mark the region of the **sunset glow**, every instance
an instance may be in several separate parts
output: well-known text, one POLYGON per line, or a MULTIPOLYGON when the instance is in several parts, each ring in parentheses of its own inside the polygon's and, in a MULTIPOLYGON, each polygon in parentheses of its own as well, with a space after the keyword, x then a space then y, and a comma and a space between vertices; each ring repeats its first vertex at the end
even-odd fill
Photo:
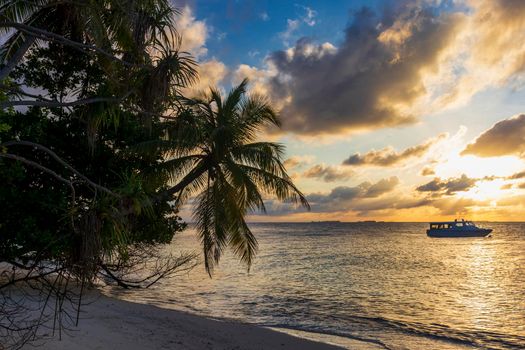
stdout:
POLYGON ((525 213, 522 203, 525 163, 523 159, 525 126, 523 61, 525 33, 525 13, 521 2, 489 1, 465 1, 454 2, 431 1, 405 2, 399 6, 373 2, 355 1, 348 3, 314 1, 306 5, 280 3, 269 10, 262 5, 250 9, 251 15, 238 13, 226 21, 218 21, 213 14, 217 8, 211 4, 185 8, 185 30, 194 39, 189 49, 198 52, 212 82, 226 91, 244 75, 251 79, 252 91, 266 95, 279 107, 284 129, 279 133, 269 132, 269 137, 287 146, 286 167, 299 187, 312 203, 312 212, 305 212, 267 198, 268 215, 251 215, 252 221, 368 220, 422 221, 468 216, 480 219, 514 220, 525 213), (249 27, 252 34, 269 39, 262 42, 245 40, 241 33, 249 27), (225 33, 222 45, 208 44, 217 33, 225 33), (235 48, 231 53, 224 46, 235 48))

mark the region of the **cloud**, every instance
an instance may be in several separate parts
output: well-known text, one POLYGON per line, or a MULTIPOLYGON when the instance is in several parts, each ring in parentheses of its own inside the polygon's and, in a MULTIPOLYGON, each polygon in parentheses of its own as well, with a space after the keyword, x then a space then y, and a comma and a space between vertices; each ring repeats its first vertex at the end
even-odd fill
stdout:
POLYGON ((520 179, 525 178, 525 171, 521 171, 521 172, 516 173, 512 175, 509 177, 507 178, 510 179, 520 179))
MULTIPOLYGON (((466 102, 476 93, 488 87, 499 87, 505 84, 521 87, 525 82, 525 40, 525 2, 518 0, 468 0, 457 2, 445 12, 439 5, 439 1, 405 0, 388 4, 380 14, 366 8, 354 13, 342 42, 337 44, 317 42, 307 37, 300 38, 292 47, 272 53, 265 59, 273 74, 268 77, 266 90, 282 111, 285 131, 309 135, 338 134, 411 124, 417 121, 422 114, 434 113, 466 102)), ((287 30, 283 33, 287 46, 303 22, 300 18, 288 22, 287 30)))
POLYGON ((318 164, 308 169, 302 173, 302 176, 308 178, 313 178, 327 182, 342 181, 350 179, 355 173, 352 171, 347 169, 343 169, 339 167, 322 164, 318 164))
POLYGON ((353 209, 359 212, 359 216, 368 215, 376 211, 383 211, 389 209, 399 210, 408 209, 415 209, 425 207, 434 208, 438 209, 441 215, 467 215, 471 207, 489 204, 486 202, 481 202, 471 199, 448 197, 438 199, 418 198, 409 198, 388 197, 388 198, 365 202, 361 202, 355 205, 353 209))
POLYGON ((499 188, 502 190, 507 190, 512 188, 513 186, 513 184, 509 183, 503 185, 499 188))
POLYGON ((303 23, 310 27, 315 26, 316 22, 316 18, 317 12, 310 7, 299 5, 295 5, 303 10, 304 10, 304 15, 299 16, 298 18, 292 19, 287 19, 287 23, 286 30, 278 34, 281 40, 282 40, 284 45, 288 47, 290 44, 290 40, 294 37, 296 37, 296 33, 300 28, 303 23))
POLYGON ((508 119, 503 120, 497 123, 477 137, 475 141, 467 146, 462 153, 463 155, 470 154, 484 157, 488 157, 508 155, 522 155, 525 151, 525 114, 521 114, 508 119))
POLYGON ((392 147, 387 147, 378 151, 374 150, 368 152, 363 155, 357 153, 352 155, 342 162, 344 165, 355 166, 371 165, 378 166, 389 166, 400 163, 412 157, 419 157, 426 153, 430 148, 440 140, 447 137, 449 134, 441 134, 436 138, 430 139, 422 144, 410 147, 400 152, 395 151, 392 147))
MULTIPOLYGON (((438 209, 442 215, 464 215, 474 206, 478 206, 489 205, 486 201, 482 202, 464 198, 446 197, 434 199, 432 198, 422 198, 416 195, 410 196, 402 195, 393 193, 399 182, 396 176, 388 179, 383 179, 373 184, 368 182, 364 182, 354 187, 342 186, 336 187, 326 194, 319 193, 309 194, 307 197, 311 205, 311 211, 315 213, 333 213, 346 214, 353 213, 358 216, 375 215, 374 212, 383 212, 389 210, 407 210, 425 207, 438 209)), ((268 201, 267 206, 270 215, 284 215, 298 213, 297 209, 288 205, 284 205, 275 201, 268 201)))
POLYGON ((338 212, 352 210, 357 204, 356 200, 365 200, 368 198, 376 198, 393 191, 399 182, 396 176, 388 179, 383 179, 373 184, 369 182, 364 182, 354 187, 342 186, 335 187, 327 194, 316 193, 308 195, 307 198, 311 205, 311 210, 314 212, 325 212, 334 211, 338 212))
MULTIPOLYGON (((231 76, 236 81, 242 74, 252 78, 252 91, 269 95, 283 116, 284 130, 304 135, 337 134, 409 124, 417 121, 421 114, 468 100, 472 95, 488 86, 498 86, 511 82, 516 86, 521 86, 525 65, 525 45, 519 44, 525 41, 525 4, 519 0, 468 0, 461 6, 457 6, 450 11, 442 11, 429 5, 436 2, 407 0, 391 3, 381 14, 365 8, 354 13, 342 42, 336 45, 328 42, 318 43, 310 38, 300 38, 293 47, 271 53, 266 59, 266 69, 240 65, 231 76)), ((212 30, 204 20, 197 20, 189 6, 184 6, 175 23, 183 38, 181 49, 190 52, 205 65, 208 51, 205 44, 212 30)), ((315 24, 316 10, 298 5, 305 12, 294 19, 288 19, 286 31, 280 34, 283 40, 288 41, 295 37, 301 25, 315 24)), ((206 84, 216 85, 229 74, 228 69, 212 58, 213 63, 202 69, 200 89, 206 84)))
MULTIPOLYGON (((307 195, 313 213, 332 213, 336 219, 342 215, 364 216, 389 215, 396 216, 400 210, 414 210, 427 207, 426 212, 435 215, 436 211, 431 209, 437 209, 440 215, 468 215, 473 207, 482 208, 491 204, 489 200, 481 201, 468 198, 446 197, 422 197, 417 191, 409 195, 395 192, 399 181, 396 177, 383 179, 375 183, 365 182, 353 187, 345 186, 337 186, 327 193, 315 193, 307 195)), ((273 200, 268 200, 267 205, 269 215, 281 215, 298 214, 301 210, 288 205, 283 204, 273 200)), ((447 190, 440 186, 434 187, 443 193, 447 190)), ((522 201, 525 196, 520 196, 522 201)), ((454 192, 457 188, 451 190, 454 192)))
POLYGON ((316 23, 315 16, 316 18, 317 13, 316 11, 309 7, 303 7, 306 13, 305 14, 302 18, 302 21, 308 25, 309 26, 314 26, 316 23))
POLYGON ((434 169, 427 166, 426 166, 421 170, 420 175, 425 176, 431 176, 435 175, 435 171, 434 169))
POLYGON ((452 178, 444 180, 437 178, 427 183, 416 188, 417 191, 422 192, 432 192, 436 195, 452 195, 458 192, 468 191, 470 188, 474 187, 478 179, 471 179, 464 174, 457 178, 452 178))
POLYGON ((301 38, 291 49, 271 53, 267 61, 276 68, 277 74, 270 81, 273 100, 284 101, 282 111, 285 129, 293 132, 306 134, 337 133, 358 129, 369 129, 413 123, 418 118, 408 110, 417 99, 425 95, 424 72, 438 69, 440 55, 454 38, 462 16, 446 13, 439 15, 430 10, 416 6, 406 5, 385 11, 380 17, 367 8, 355 13, 353 20, 347 29, 344 41, 338 48, 329 43, 317 44, 310 38, 301 38))
POLYGON ((398 210, 415 209, 425 207, 438 209, 441 215, 466 215, 472 207, 488 205, 488 201, 480 201, 464 198, 447 197, 436 199, 412 197, 407 197, 390 195, 385 197, 375 198, 363 198, 357 188, 335 188, 332 192, 325 197, 313 197, 309 199, 312 206, 312 212, 353 212, 360 216, 364 216, 374 214, 374 212, 390 210, 400 211, 398 210))
POLYGON ((525 206, 525 196, 523 195, 518 195, 516 196, 507 196, 497 201, 497 206, 501 207, 516 206, 525 206))
POLYGON ((274 73, 271 67, 267 69, 259 69, 256 67, 250 66, 246 64, 240 64, 237 68, 233 73, 232 78, 232 83, 235 85, 239 84, 243 79, 248 78, 250 83, 249 88, 250 92, 260 94, 265 96, 269 96, 269 87, 267 83, 269 79, 274 73))
MULTIPOLYGON (((205 21, 196 19, 191 8, 187 5, 182 8, 180 15, 176 18, 176 27, 182 39, 180 50, 188 52, 200 62, 196 67, 199 79, 190 87, 186 88, 182 91, 185 96, 190 97, 197 95, 203 92, 207 92, 210 86, 218 86, 224 78, 229 74, 229 70, 224 63, 214 58, 206 59, 208 51, 206 47, 206 42, 209 36, 210 30, 205 21)), ((226 37, 226 33, 221 33, 218 33, 218 39, 221 40, 226 37)))
POLYGON ((468 215, 470 207, 479 206, 483 206, 489 204, 487 201, 483 201, 475 200, 467 198, 455 198, 442 198, 431 202, 432 206, 439 209, 442 215, 468 215))
POLYGON ((205 93, 209 92, 209 88, 219 85, 222 80, 227 76, 229 72, 227 67, 223 62, 213 59, 207 61, 199 63, 197 67, 198 74, 199 78, 197 82, 195 83, 189 88, 184 89, 183 94, 188 97, 198 95, 204 92, 205 93))
POLYGON ((289 41, 292 37, 299 27, 300 23, 299 19, 292 20, 294 19, 287 19, 287 25, 286 30, 280 33, 279 36, 283 41, 284 45, 288 45, 289 41))
POLYGON ((192 9, 188 6, 184 6, 181 11, 181 15, 176 18, 176 26, 177 30, 182 37, 182 41, 180 49, 181 51, 185 51, 190 53, 197 59, 207 54, 207 49, 205 45, 209 32, 208 28, 205 21, 197 20, 193 14, 192 9))
POLYGON ((396 209, 396 210, 417 208, 431 204, 432 201, 428 199, 413 198, 405 197, 393 196, 385 198, 380 198, 369 200, 362 200, 354 203, 352 210, 357 211, 360 216, 363 216, 371 213, 375 211, 383 211, 389 209, 396 209))
POLYGON ((283 164, 288 170, 301 167, 312 163, 314 159, 314 157, 309 155, 304 155, 302 156, 293 156, 289 158, 286 159, 283 163, 283 164))
POLYGON ((525 41, 525 2, 520 0, 466 0, 470 14, 467 18, 462 32, 458 34, 455 47, 453 49, 456 53, 455 59, 450 60, 450 69, 456 73, 449 77, 448 90, 438 99, 437 104, 461 104, 467 102, 472 95, 490 86, 500 86, 507 83, 512 82, 516 85, 523 85, 523 74, 525 70, 525 45, 521 44, 525 41))
POLYGON ((267 12, 261 12, 259 16, 261 20, 265 21, 269 21, 270 19, 270 18, 267 12))
POLYGON ((363 197, 373 197, 371 198, 377 197, 383 194, 391 191, 399 184, 399 180, 398 178, 394 176, 395 177, 391 177, 388 179, 383 179, 374 184, 370 185, 366 190, 365 195, 364 193, 363 197))

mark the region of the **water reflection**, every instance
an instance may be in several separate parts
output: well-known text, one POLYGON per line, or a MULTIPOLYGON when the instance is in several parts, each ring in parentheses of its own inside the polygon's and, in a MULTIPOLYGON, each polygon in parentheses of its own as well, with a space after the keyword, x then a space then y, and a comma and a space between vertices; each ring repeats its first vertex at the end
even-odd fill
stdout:
POLYGON ((491 310, 497 309, 497 305, 499 298, 503 295, 498 295, 502 290, 498 291, 496 283, 494 263, 494 259, 496 255, 496 245, 488 243, 483 240, 474 240, 468 247, 468 252, 464 260, 466 273, 464 292, 457 295, 457 299, 460 304, 464 305, 465 313, 464 317, 469 319, 476 329, 486 327, 491 310))
MULTIPOLYGON (((227 255, 211 280, 202 267, 174 280, 166 281, 146 294, 133 292, 123 296, 130 299, 155 303, 162 306, 194 311, 209 316, 235 318, 251 322, 343 335, 371 337, 392 345, 410 349, 478 346, 504 349, 525 347, 525 295, 522 291, 525 281, 525 226, 521 224, 493 224, 494 239, 430 239, 424 235, 426 224, 371 224, 267 224, 254 226, 260 245, 260 253, 250 273, 231 256, 227 255)), ((198 249, 198 243, 191 231, 177 238, 173 246, 174 251, 198 249)))

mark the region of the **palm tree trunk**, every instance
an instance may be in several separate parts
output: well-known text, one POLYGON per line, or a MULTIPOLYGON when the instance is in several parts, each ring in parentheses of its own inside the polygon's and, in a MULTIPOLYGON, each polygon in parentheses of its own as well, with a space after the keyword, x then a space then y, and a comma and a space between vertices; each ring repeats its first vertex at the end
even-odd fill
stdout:
POLYGON ((207 171, 209 170, 210 161, 206 159, 201 162, 198 166, 191 171, 178 183, 174 186, 163 192, 157 197, 157 201, 168 200, 175 194, 182 190, 199 177, 207 171))
MULTIPOLYGON (((178 192, 182 190, 204 173, 209 170, 209 166, 210 162, 207 159, 202 162, 195 168, 191 171, 178 183, 174 186, 163 192, 159 193, 151 199, 153 203, 158 203, 164 201, 168 201, 172 200, 172 196, 178 192)), ((120 213, 120 215, 125 216, 129 215, 133 213, 133 209, 129 208, 120 213)))
POLYGON ((34 36, 26 36, 26 39, 6 64, 0 71, 0 81, 4 80, 16 66, 21 60, 31 46, 32 46, 36 39, 34 36))

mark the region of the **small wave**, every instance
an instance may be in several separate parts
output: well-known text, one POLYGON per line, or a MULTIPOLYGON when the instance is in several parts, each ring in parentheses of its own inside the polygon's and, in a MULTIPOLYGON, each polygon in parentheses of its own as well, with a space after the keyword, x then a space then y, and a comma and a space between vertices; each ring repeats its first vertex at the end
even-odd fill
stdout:
POLYGON ((263 325, 263 326, 275 328, 287 329, 291 330, 304 331, 312 333, 324 334, 329 335, 337 336, 355 340, 367 343, 378 345, 382 347, 386 350, 395 350, 392 348, 382 341, 378 339, 370 338, 347 333, 345 334, 329 331, 312 330, 312 329, 301 327, 296 327, 284 324, 276 324, 268 325, 263 325))
POLYGON ((452 328, 446 325, 434 323, 427 324, 416 322, 411 322, 395 320, 380 317, 351 316, 351 320, 364 322, 373 322, 404 333, 417 335, 429 338, 437 339, 459 344, 468 345, 485 349, 505 350, 510 349, 525 349, 525 336, 512 335, 492 332, 474 330, 470 331, 464 331, 452 328))

